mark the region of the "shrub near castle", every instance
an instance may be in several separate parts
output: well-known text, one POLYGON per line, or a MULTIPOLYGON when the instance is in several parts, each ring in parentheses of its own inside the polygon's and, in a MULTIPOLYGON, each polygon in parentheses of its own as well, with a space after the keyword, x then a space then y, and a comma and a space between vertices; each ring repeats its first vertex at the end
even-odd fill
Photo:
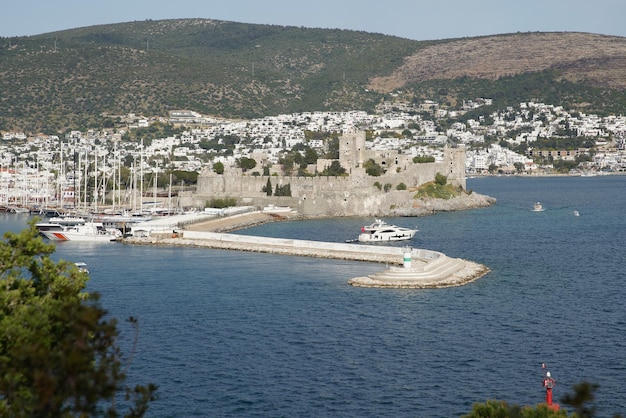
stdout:
POLYGON ((234 198, 230 197, 225 197, 227 198, 220 198, 212 199, 206 203, 206 207, 212 208, 216 208, 221 209, 236 206, 238 201, 234 198))
POLYGON ((463 188, 454 186, 450 184, 447 184, 447 177, 439 173, 437 173, 434 181, 421 185, 414 197, 417 199, 427 197, 441 199, 450 199, 458 196, 465 192, 463 188))

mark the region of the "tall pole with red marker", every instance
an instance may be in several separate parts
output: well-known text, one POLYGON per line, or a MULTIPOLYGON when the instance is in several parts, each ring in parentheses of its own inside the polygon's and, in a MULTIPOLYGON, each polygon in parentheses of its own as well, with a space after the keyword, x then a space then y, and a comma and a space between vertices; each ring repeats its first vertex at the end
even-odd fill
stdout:
MULTIPOLYGON (((546 390, 546 404, 551 410, 558 411, 561 405, 553 403, 553 394, 552 392, 555 385, 556 381, 551 375, 550 371, 546 371, 543 380, 543 385, 546 390)), ((545 363, 542 363, 542 369, 546 369, 545 363)))

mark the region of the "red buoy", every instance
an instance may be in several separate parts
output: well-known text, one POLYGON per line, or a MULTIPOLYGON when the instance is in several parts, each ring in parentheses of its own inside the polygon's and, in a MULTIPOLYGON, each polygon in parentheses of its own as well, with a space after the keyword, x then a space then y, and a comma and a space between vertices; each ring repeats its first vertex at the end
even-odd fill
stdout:
MULTIPOLYGON (((552 377, 550 372, 547 370, 543 379, 543 385, 546 389, 546 404, 551 410, 558 411, 561 405, 553 403, 553 395, 552 391, 557 381, 552 377)), ((545 364, 543 364, 542 367, 545 368, 545 364)))

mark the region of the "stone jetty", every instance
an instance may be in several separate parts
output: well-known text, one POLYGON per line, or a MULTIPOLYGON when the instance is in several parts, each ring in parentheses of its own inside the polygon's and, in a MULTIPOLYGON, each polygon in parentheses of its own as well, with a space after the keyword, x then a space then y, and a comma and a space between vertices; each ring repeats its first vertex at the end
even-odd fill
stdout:
POLYGON ((395 288, 438 288, 463 285, 477 279, 490 271, 487 267, 467 260, 451 258, 440 252, 422 249, 326 242, 263 237, 202 231, 183 230, 171 233, 138 238, 125 238, 123 242, 129 244, 175 246, 186 246, 291 255, 382 263, 387 265, 386 270, 364 277, 357 277, 349 280, 350 285, 362 287, 395 288))

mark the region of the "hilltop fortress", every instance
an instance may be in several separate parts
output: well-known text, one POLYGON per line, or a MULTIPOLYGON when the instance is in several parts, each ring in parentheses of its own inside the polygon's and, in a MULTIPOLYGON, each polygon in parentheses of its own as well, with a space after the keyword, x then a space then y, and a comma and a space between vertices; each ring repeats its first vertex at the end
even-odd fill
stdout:
MULTIPOLYGON (((444 148, 443 161, 428 163, 414 163, 412 155, 403 154, 398 151, 384 151, 366 150, 365 132, 355 130, 344 134, 339 140, 339 162, 346 171, 347 176, 317 176, 307 177, 285 176, 253 176, 237 168, 226 168, 223 174, 218 174, 208 167, 199 174, 196 192, 193 198, 195 205, 201 206, 212 199, 235 198, 239 205, 250 205, 263 207, 268 205, 289 206, 303 216, 414 216, 445 209, 434 208, 431 203, 414 198, 417 189, 420 185, 434 180, 437 173, 447 176, 448 183, 466 189, 465 168, 465 147, 444 148), (386 170, 382 176, 371 176, 366 173, 364 163, 371 159, 386 170), (273 189, 288 186, 292 196, 270 196, 264 191, 269 180, 273 189), (405 184, 406 190, 397 190, 399 184, 405 184)), ((318 160, 316 169, 319 173, 331 165, 332 160, 318 160)), ((465 203, 462 208, 484 206, 492 203, 465 203)))

